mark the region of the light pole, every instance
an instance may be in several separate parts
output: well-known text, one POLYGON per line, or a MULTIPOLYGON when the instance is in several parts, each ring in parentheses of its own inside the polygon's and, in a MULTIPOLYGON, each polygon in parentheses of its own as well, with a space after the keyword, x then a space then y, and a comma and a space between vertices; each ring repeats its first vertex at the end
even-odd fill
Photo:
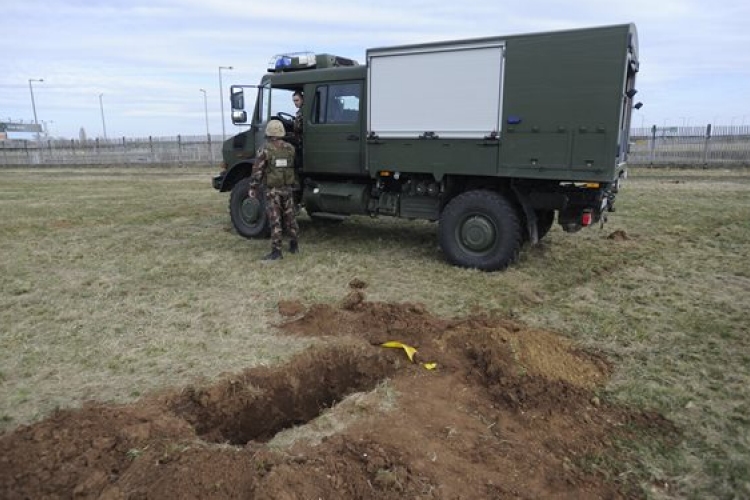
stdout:
POLYGON ((100 92, 99 96, 100 108, 102 121, 103 129, 103 135, 105 140, 107 140, 107 135, 106 128, 104 111, 102 98, 104 94, 100 92))
POLYGON ((208 145, 209 161, 211 166, 213 166, 213 162, 211 142, 211 138, 209 128, 208 112, 207 101, 207 91, 202 88, 198 90, 203 93, 205 118, 208 145))
POLYGON ((219 72, 220 94, 221 115, 222 121, 222 140, 226 140, 225 127, 224 109, 223 100, 223 90, 222 73, 222 69, 233 70, 233 66, 219 66, 218 68, 219 72))
POLYGON ((49 131, 51 127, 50 126, 50 125, 56 123, 52 120, 46 121, 42 120, 43 125, 43 129, 45 136, 45 138, 49 138, 50 133, 49 131))
POLYGON ((32 82, 41 82, 45 81, 42 79, 29 79, 28 81, 30 90, 34 120, 35 126, 37 127, 36 136, 38 142, 40 137, 38 127, 38 122, 34 96, 32 82))

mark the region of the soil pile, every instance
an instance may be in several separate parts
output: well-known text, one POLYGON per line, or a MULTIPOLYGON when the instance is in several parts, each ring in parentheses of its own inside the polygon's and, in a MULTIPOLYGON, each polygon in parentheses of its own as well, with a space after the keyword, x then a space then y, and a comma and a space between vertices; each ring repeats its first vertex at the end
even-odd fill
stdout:
POLYGON ((631 440, 668 439, 676 434, 671 424, 658 415, 602 403, 595 392, 609 377, 610 366, 601 356, 581 351, 560 336, 496 317, 477 315, 459 320, 434 317, 422 305, 366 302, 361 282, 338 307, 281 303, 288 320, 279 330, 294 335, 328 337, 323 346, 306 351, 284 366, 251 369, 206 387, 192 387, 125 406, 90 404, 79 410, 62 410, 45 420, 0 436, 0 497, 167 498, 349 499, 354 498, 621 498, 641 495, 637 486, 616 473, 627 468, 627 454, 621 443, 631 440), (381 344, 393 340, 417 349, 412 363, 403 348, 381 348, 381 344))

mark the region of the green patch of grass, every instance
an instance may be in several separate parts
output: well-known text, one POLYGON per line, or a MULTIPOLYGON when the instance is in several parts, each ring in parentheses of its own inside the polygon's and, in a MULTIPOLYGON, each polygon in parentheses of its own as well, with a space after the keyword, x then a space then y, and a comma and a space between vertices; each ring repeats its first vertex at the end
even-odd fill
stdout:
POLYGON ((750 170, 637 169, 631 173, 607 225, 568 235, 555 226, 539 246, 523 248, 519 262, 505 272, 490 274, 447 266, 438 247, 436 223, 355 217, 336 225, 322 225, 300 216, 302 253, 271 264, 258 261, 269 249, 268 241, 242 239, 231 230, 226 197, 210 187, 211 171, 198 169, 147 170, 143 169, 7 169, 0 180, 0 431, 49 415, 56 407, 73 407, 88 399, 127 403, 149 392, 255 366, 282 362, 314 341, 280 335, 273 325, 283 321, 277 310, 279 300, 335 304, 348 292, 348 284, 354 276, 367 282, 367 300, 424 303, 432 313, 452 317, 487 311, 516 317, 535 325, 560 331, 581 344, 606 352, 617 366, 605 396, 627 404, 657 409, 686 430, 682 443, 670 449, 623 443, 635 459, 629 470, 655 496, 749 498, 750 333, 747 318, 750 303, 750 170), (625 231, 629 239, 620 242, 606 237, 615 230, 625 231))
POLYGON ((750 306, 750 262, 746 257, 750 252, 750 190, 748 173, 743 171, 739 182, 727 182, 704 171, 699 179, 683 171, 684 179, 676 183, 659 178, 639 177, 638 171, 618 201, 618 210, 610 222, 611 229, 624 229, 631 239, 618 243, 593 234, 559 250, 587 260, 589 248, 577 248, 592 237, 600 256, 588 259, 594 269, 579 283, 556 265, 544 270, 553 281, 567 283, 541 306, 522 314, 527 321, 566 332, 570 337, 609 353, 619 367, 608 390, 619 401, 659 409, 689 432, 686 436, 687 445, 677 457, 659 450, 638 450, 641 461, 657 464, 664 480, 680 489, 669 494, 697 497, 745 497, 744 484, 749 484, 750 476, 739 464, 750 461, 749 429, 742 416, 750 399, 750 366, 747 362, 750 340, 746 312, 750 306))

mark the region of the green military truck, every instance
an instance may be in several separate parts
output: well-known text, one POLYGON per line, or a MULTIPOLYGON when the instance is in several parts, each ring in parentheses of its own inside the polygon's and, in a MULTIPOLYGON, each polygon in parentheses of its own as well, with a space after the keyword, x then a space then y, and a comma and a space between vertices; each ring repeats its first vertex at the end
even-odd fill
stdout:
POLYGON ((263 144, 265 125, 272 118, 281 119, 292 138, 292 92, 304 92, 302 145, 298 144, 298 202, 313 219, 354 215, 387 216, 438 221, 439 243, 449 263, 489 271, 503 269, 513 262, 525 242, 537 243, 556 221, 568 233, 606 219, 626 171, 631 113, 634 107, 635 79, 639 66, 637 31, 633 23, 603 27, 368 49, 365 64, 332 55, 294 54, 276 56, 258 85, 231 86, 232 121, 250 127, 223 143, 224 171, 212 180, 215 190, 230 192, 230 217, 239 235, 250 238, 268 235, 268 225, 262 199, 247 198, 249 178, 257 149, 263 144))

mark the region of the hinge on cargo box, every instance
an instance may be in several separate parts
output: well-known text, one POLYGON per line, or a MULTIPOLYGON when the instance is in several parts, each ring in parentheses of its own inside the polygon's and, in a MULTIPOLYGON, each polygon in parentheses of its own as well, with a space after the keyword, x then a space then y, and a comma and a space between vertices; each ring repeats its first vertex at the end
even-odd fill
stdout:
POLYGON ((423 134, 419 136, 419 139, 439 139, 439 137, 435 132, 431 131, 427 131, 423 133, 423 134))
POLYGON ((379 136, 373 132, 371 132, 367 135, 366 140, 367 144, 376 145, 384 144, 384 142, 379 140, 379 136))

